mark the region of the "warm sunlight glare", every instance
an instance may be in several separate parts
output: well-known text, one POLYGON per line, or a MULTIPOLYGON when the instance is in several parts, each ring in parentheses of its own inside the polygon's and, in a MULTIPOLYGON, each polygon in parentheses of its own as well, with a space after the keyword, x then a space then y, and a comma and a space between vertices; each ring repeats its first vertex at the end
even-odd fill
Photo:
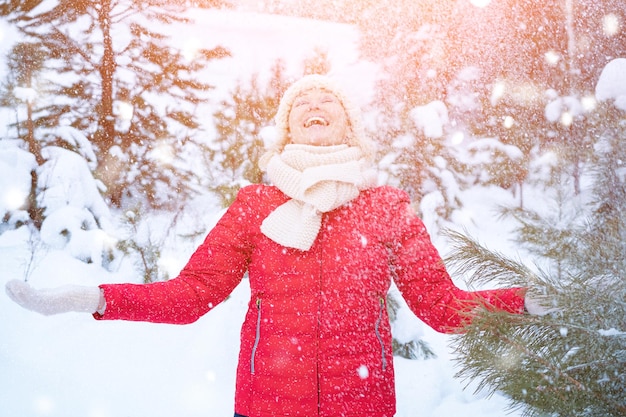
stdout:
POLYGON ((15 210, 19 208, 24 205, 27 195, 21 190, 17 188, 13 187, 6 190, 5 191, 3 196, 4 204, 8 210, 15 210))
POLYGON ((560 58, 558 54, 555 51, 551 50, 544 54, 544 57, 549 66, 554 66, 558 63, 560 58))
POLYGON ((560 121, 563 126, 568 127, 573 123, 573 115, 568 111, 564 111, 561 116, 560 121))
POLYGON ((512 95, 518 103, 530 103, 537 102, 538 99, 543 96, 543 92, 537 84, 530 82, 525 82, 513 86, 512 95))
POLYGON ((500 81, 494 84, 492 91, 491 99, 491 103, 493 104, 497 103, 498 100, 503 97, 505 93, 506 87, 505 83, 500 81))
POLYGON ((475 6, 478 7, 482 8, 488 6, 491 2, 491 0, 470 0, 470 3, 475 6))
POLYGON ((584 111, 588 112, 592 111, 596 108, 597 104, 597 100, 594 96, 590 95, 591 96, 586 96, 581 99, 581 103, 584 110, 584 111))
POLYGON ((610 37, 616 35, 620 32, 620 24, 619 17, 615 14, 611 13, 603 16, 603 31, 606 36, 610 37))
POLYGON ((512 369, 517 366, 517 364, 522 360, 522 356, 517 350, 511 349, 507 352, 504 352, 498 356, 496 363, 494 365, 499 369, 508 370, 512 369))
POLYGON ((462 132, 455 132, 451 137, 451 141, 452 145, 456 146, 461 144, 464 141, 465 137, 464 133, 462 132))

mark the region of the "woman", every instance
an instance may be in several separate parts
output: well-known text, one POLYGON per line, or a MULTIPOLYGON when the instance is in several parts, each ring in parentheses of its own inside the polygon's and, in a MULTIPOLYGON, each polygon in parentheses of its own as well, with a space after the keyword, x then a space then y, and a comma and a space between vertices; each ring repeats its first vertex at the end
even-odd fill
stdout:
POLYGON ((514 313, 524 312, 524 290, 519 288, 470 292, 455 288, 422 222, 412 211, 407 193, 388 186, 376 187, 372 170, 373 148, 363 135, 358 112, 343 92, 325 76, 310 75, 293 84, 283 96, 276 117, 278 141, 259 161, 273 185, 252 185, 241 189, 233 203, 175 279, 159 283, 102 285, 98 288, 69 287, 55 290, 35 290, 19 280, 7 283, 8 295, 25 307, 46 314, 73 311, 92 312, 98 320, 131 320, 181 324, 193 322, 224 300, 248 271, 252 297, 242 328, 236 387, 235 416, 258 417, 295 416, 327 416, 392 417, 395 413, 394 375, 390 327, 384 298, 393 279, 414 313, 438 332, 456 332, 471 318, 471 310, 479 304, 514 313))

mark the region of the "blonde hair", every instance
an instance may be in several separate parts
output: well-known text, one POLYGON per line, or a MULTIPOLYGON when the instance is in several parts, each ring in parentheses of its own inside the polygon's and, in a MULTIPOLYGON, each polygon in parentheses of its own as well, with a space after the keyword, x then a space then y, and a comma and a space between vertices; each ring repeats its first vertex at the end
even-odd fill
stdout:
POLYGON ((327 76, 315 74, 305 76, 291 85, 285 92, 280 102, 275 118, 275 124, 277 137, 275 142, 260 159, 262 165, 274 154, 282 152, 285 146, 290 143, 289 122, 289 116, 293 103, 298 96, 305 91, 312 89, 322 89, 331 93, 337 97, 345 110, 350 128, 347 140, 347 145, 359 147, 367 160, 374 160, 375 148, 374 144, 370 139, 366 137, 362 122, 361 110, 353 103, 339 86, 327 76))

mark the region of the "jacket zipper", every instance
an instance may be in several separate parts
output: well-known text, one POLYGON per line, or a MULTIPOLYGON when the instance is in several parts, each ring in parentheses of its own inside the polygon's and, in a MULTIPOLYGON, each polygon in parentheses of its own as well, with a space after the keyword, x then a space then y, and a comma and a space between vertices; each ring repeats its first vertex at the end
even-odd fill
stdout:
POLYGON ((255 339, 251 354, 251 374, 255 374, 255 356, 258 345, 260 338, 261 314, 261 300, 259 297, 256 301, 257 312, 256 331, 255 339))
MULTIPOLYGON (((322 312, 321 308, 322 304, 322 296, 324 288, 323 281, 323 273, 324 267, 323 263, 322 250, 320 249, 317 253, 317 257, 319 265, 319 273, 318 278, 319 292, 317 302, 317 318, 316 341, 316 366, 317 400, 317 417, 322 415, 321 411, 322 407, 321 401, 322 397, 320 375, 320 347, 321 321, 322 312)), ((323 216, 322 222, 324 222, 324 218, 323 216)))
POLYGON ((385 348, 384 343, 380 334, 379 327, 382 321, 383 317, 383 313, 385 306, 385 300, 383 297, 379 297, 379 314, 375 324, 375 333, 378 340, 381 346, 382 370, 386 370, 387 364, 387 360, 385 352, 385 348))

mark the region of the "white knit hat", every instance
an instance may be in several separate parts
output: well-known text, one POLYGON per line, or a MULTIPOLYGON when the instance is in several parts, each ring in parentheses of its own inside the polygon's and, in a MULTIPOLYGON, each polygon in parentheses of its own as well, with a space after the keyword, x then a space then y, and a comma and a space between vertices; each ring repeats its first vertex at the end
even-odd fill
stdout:
POLYGON ((327 76, 315 74, 305 76, 291 85, 284 94, 281 100, 275 117, 276 133, 276 140, 269 151, 271 153, 280 153, 286 144, 290 143, 289 130, 289 116, 293 103, 298 96, 305 91, 316 88, 325 90, 330 92, 338 98, 346 112, 349 126, 348 145, 360 147, 365 158, 371 160, 374 158, 375 146, 373 142, 366 137, 362 122, 362 118, 360 110, 348 97, 343 90, 331 79, 327 76))

